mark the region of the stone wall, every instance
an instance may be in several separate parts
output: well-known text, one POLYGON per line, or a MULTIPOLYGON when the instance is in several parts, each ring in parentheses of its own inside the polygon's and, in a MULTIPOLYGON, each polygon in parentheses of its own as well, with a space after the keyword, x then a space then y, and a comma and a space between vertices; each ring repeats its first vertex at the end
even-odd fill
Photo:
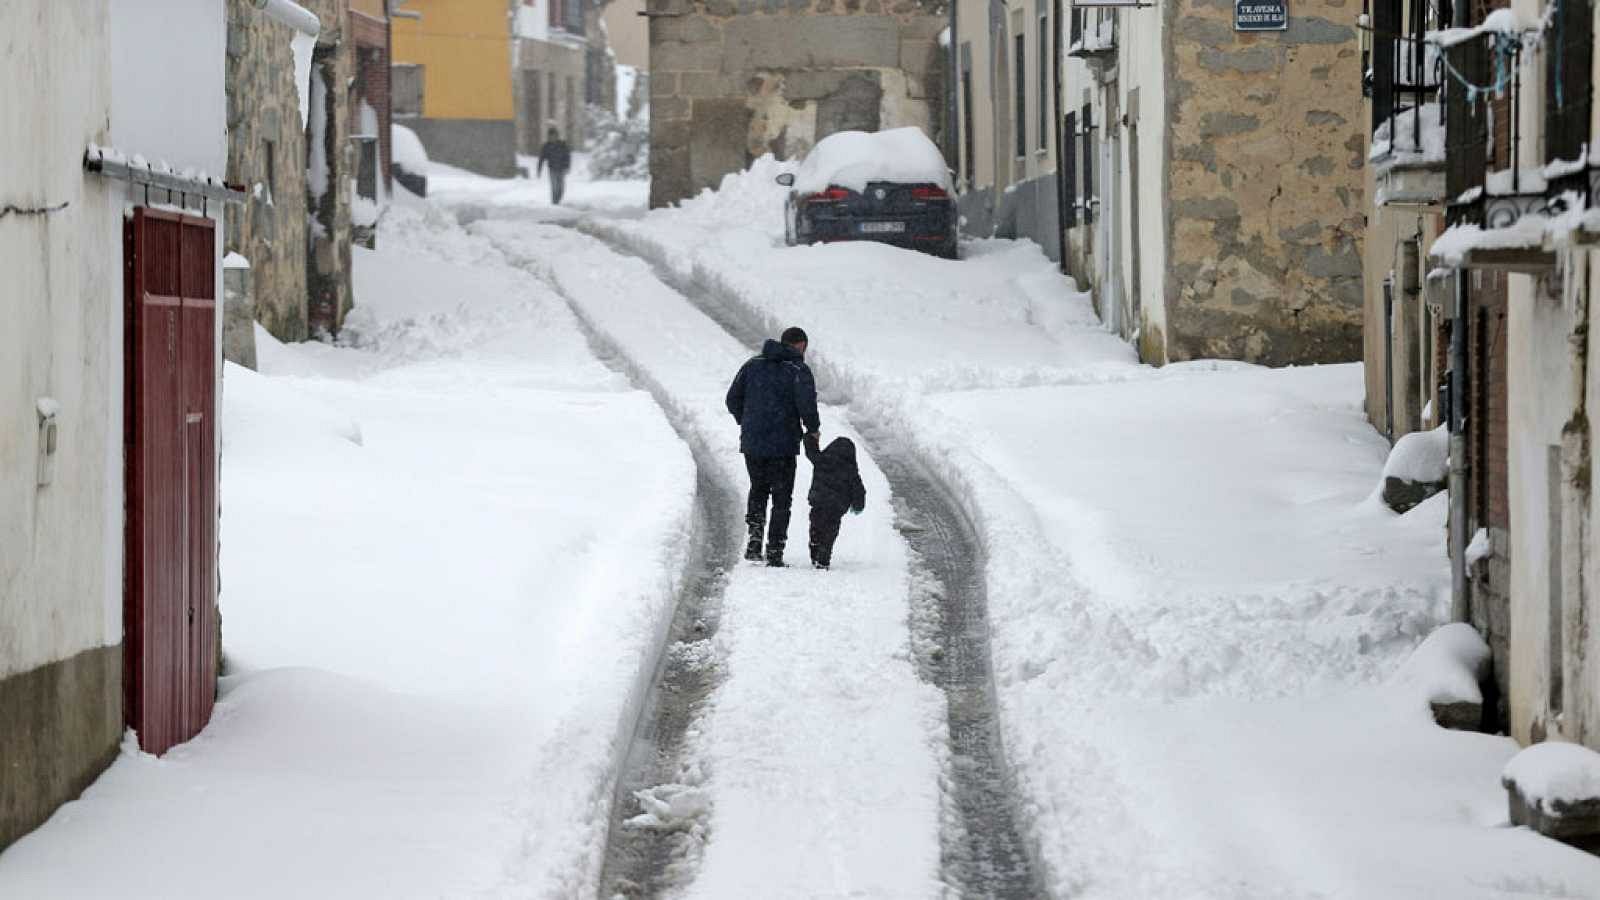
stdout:
POLYGON ((256 317, 280 341, 300 341, 309 337, 306 264, 306 148, 295 83, 291 39, 296 32, 256 11, 248 0, 228 0, 227 62, 228 181, 245 185, 253 193, 247 204, 228 206, 225 216, 224 247, 250 260, 256 317))
POLYGON ((937 142, 943 131, 944 56, 937 44, 937 33, 947 25, 945 0, 665 0, 650 21, 652 207, 666 205, 717 184, 722 177, 769 151, 780 157, 800 156, 820 138, 840 130, 921 126, 937 142))
POLYGON ((1168 259, 1166 279, 1167 358, 1230 357, 1275 365, 1360 359, 1362 348, 1363 293, 1364 127, 1359 47, 1353 21, 1358 10, 1346 0, 1307 0, 1292 6, 1288 31, 1251 34, 1233 31, 1233 4, 1215 0, 1176 0, 1165 6, 1168 68, 1168 259))
POLYGON ((352 201, 357 158, 350 142, 355 70, 355 44, 346 32, 346 0, 301 0, 323 23, 313 55, 308 140, 321 146, 309 147, 306 192, 309 230, 306 259, 309 327, 312 337, 336 334, 352 305, 351 270, 352 201))

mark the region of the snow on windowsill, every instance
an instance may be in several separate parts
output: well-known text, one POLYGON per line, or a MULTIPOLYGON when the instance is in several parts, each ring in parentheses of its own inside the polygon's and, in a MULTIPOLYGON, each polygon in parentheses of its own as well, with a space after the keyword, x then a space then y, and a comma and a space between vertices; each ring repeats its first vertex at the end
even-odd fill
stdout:
POLYGON ((1478 250, 1532 248, 1542 248, 1552 221, 1547 215, 1533 213, 1520 217, 1511 227, 1486 229, 1474 224, 1458 224, 1447 229, 1432 245, 1430 252, 1432 258, 1450 267, 1459 267, 1471 251, 1478 250))
POLYGON ((1391 120, 1386 120, 1373 133, 1369 160, 1375 162, 1383 161, 1393 165, 1413 165, 1442 164, 1445 160, 1446 137, 1442 116, 1442 106, 1437 103, 1426 103, 1420 109, 1420 135, 1416 126, 1419 111, 1415 108, 1402 111, 1391 120), (1398 142, 1392 138, 1392 134, 1399 136, 1398 142))

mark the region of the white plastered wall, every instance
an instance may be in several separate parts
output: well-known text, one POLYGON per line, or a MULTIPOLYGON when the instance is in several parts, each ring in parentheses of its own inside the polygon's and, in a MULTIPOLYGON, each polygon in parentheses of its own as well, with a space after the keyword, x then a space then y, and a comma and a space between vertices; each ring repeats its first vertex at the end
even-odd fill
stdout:
POLYGON ((1552 585, 1550 549, 1559 527, 1551 519, 1561 511, 1550 506, 1551 478, 1560 479, 1559 464, 1552 471, 1550 449, 1560 445, 1562 428, 1570 415, 1572 402, 1570 358, 1565 351, 1572 318, 1565 303, 1544 294, 1527 275, 1510 278, 1508 289, 1507 343, 1508 387, 1508 482, 1510 506, 1511 634, 1510 710, 1513 735, 1528 742, 1535 722, 1547 717, 1551 666, 1549 634, 1553 592, 1559 593, 1559 584, 1552 585))
POLYGON ((0 219, 0 270, 6 273, 0 308, 8 327, 0 328, 0 678, 121 640, 121 193, 82 172, 84 146, 105 136, 111 82, 105 0, 9 0, 0 6, 0 32, 13 37, 11 51, 0 56, 0 83, 29 89, 11 90, 0 108, 0 151, 5 177, 0 183, 0 204, 31 209, 62 207, 49 213, 15 212, 0 219), (39 400, 43 397, 59 403, 53 482, 38 486, 39 400))
MULTIPOLYGON (((961 91, 960 82, 961 44, 970 44, 971 64, 970 70, 972 106, 971 113, 974 180, 968 190, 993 187, 995 183, 993 134, 994 130, 994 112, 991 101, 992 81, 990 69, 989 12, 989 0, 957 0, 958 34, 953 37, 954 57, 958 75, 957 90, 961 91)), ((958 113, 965 129, 967 112, 964 97, 959 100, 958 113)), ((965 174, 964 163, 957 173, 965 174)), ((965 153, 965 139, 964 135, 961 153, 965 153)))
MULTIPOLYGON (((1123 215, 1125 276, 1123 280, 1125 305, 1132 309, 1134 256, 1138 256, 1140 321, 1131 323, 1140 333, 1151 328, 1166 333, 1165 296, 1167 249, 1167 76, 1163 11, 1158 7, 1119 10, 1118 35, 1120 109, 1130 111, 1129 93, 1138 90, 1138 141, 1137 156, 1124 128, 1122 145, 1124 157, 1121 203, 1131 212, 1133 200, 1133 170, 1138 167, 1139 201, 1138 230, 1135 234, 1133 215, 1123 215)), ((1164 364, 1164 357, 1145 361, 1164 364)))
MULTIPOLYGON (((1524 743, 1543 737, 1578 741, 1600 749, 1600 630, 1592 626, 1600 614, 1594 586, 1600 573, 1591 533, 1581 537, 1578 519, 1586 511, 1591 530, 1597 508, 1592 486, 1582 500, 1563 480, 1559 452, 1565 426, 1576 416, 1579 390, 1584 391, 1584 411, 1591 426, 1589 471, 1596 471, 1596 443, 1592 430, 1599 414, 1600 367, 1595 364, 1595 339, 1590 331, 1586 358, 1571 339, 1581 324, 1592 329, 1593 306, 1600 291, 1600 254, 1579 248, 1560 254, 1559 294, 1526 275, 1509 279, 1507 336, 1509 441, 1508 464, 1511 540, 1511 667, 1509 709, 1512 735, 1524 743), (1565 683, 1554 706, 1550 682, 1557 672, 1565 683), (1588 323, 1578 321, 1579 296, 1587 296, 1588 323), (1572 576, 1581 570, 1581 590, 1572 576)), ((1522 81, 1525 97, 1520 118, 1523 159, 1543 159, 1544 51, 1542 47, 1525 55, 1522 81)), ((1539 17, 1539 3, 1517 0, 1515 7, 1525 17, 1539 17)), ((1590 134, 1600 136, 1600 104, 1591 109, 1590 134)), ((1600 74, 1600 57, 1592 61, 1591 79, 1600 74)))

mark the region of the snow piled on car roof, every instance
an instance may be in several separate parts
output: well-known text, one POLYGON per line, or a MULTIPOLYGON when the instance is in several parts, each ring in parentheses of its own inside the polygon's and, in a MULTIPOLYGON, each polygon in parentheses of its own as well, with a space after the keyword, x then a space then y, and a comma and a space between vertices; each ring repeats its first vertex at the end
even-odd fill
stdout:
POLYGON ((949 190, 951 185, 948 168, 938 147, 918 127, 903 127, 879 132, 845 131, 837 132, 819 141, 805 159, 796 176, 795 190, 802 193, 818 192, 834 185, 861 192, 870 181, 935 184, 949 190))

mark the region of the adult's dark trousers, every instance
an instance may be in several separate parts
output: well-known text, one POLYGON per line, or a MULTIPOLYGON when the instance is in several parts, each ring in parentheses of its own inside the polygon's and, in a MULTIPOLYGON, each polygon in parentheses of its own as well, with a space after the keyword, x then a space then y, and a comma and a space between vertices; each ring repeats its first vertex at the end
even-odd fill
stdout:
POLYGON ((755 545, 761 540, 763 527, 767 530, 766 550, 769 556, 781 554, 784 549, 791 514, 792 498, 796 469, 796 456, 762 457, 745 455, 746 467, 751 481, 747 504, 747 524, 749 541, 755 545), (771 502, 770 523, 767 511, 769 497, 771 502))
POLYGON ((550 168, 550 184, 552 203, 554 205, 559 205, 564 194, 565 180, 567 173, 565 169, 550 168))
POLYGON ((810 511, 810 529, 809 546, 812 563, 824 566, 830 566, 834 545, 840 531, 844 510, 837 510, 813 505, 810 511))

